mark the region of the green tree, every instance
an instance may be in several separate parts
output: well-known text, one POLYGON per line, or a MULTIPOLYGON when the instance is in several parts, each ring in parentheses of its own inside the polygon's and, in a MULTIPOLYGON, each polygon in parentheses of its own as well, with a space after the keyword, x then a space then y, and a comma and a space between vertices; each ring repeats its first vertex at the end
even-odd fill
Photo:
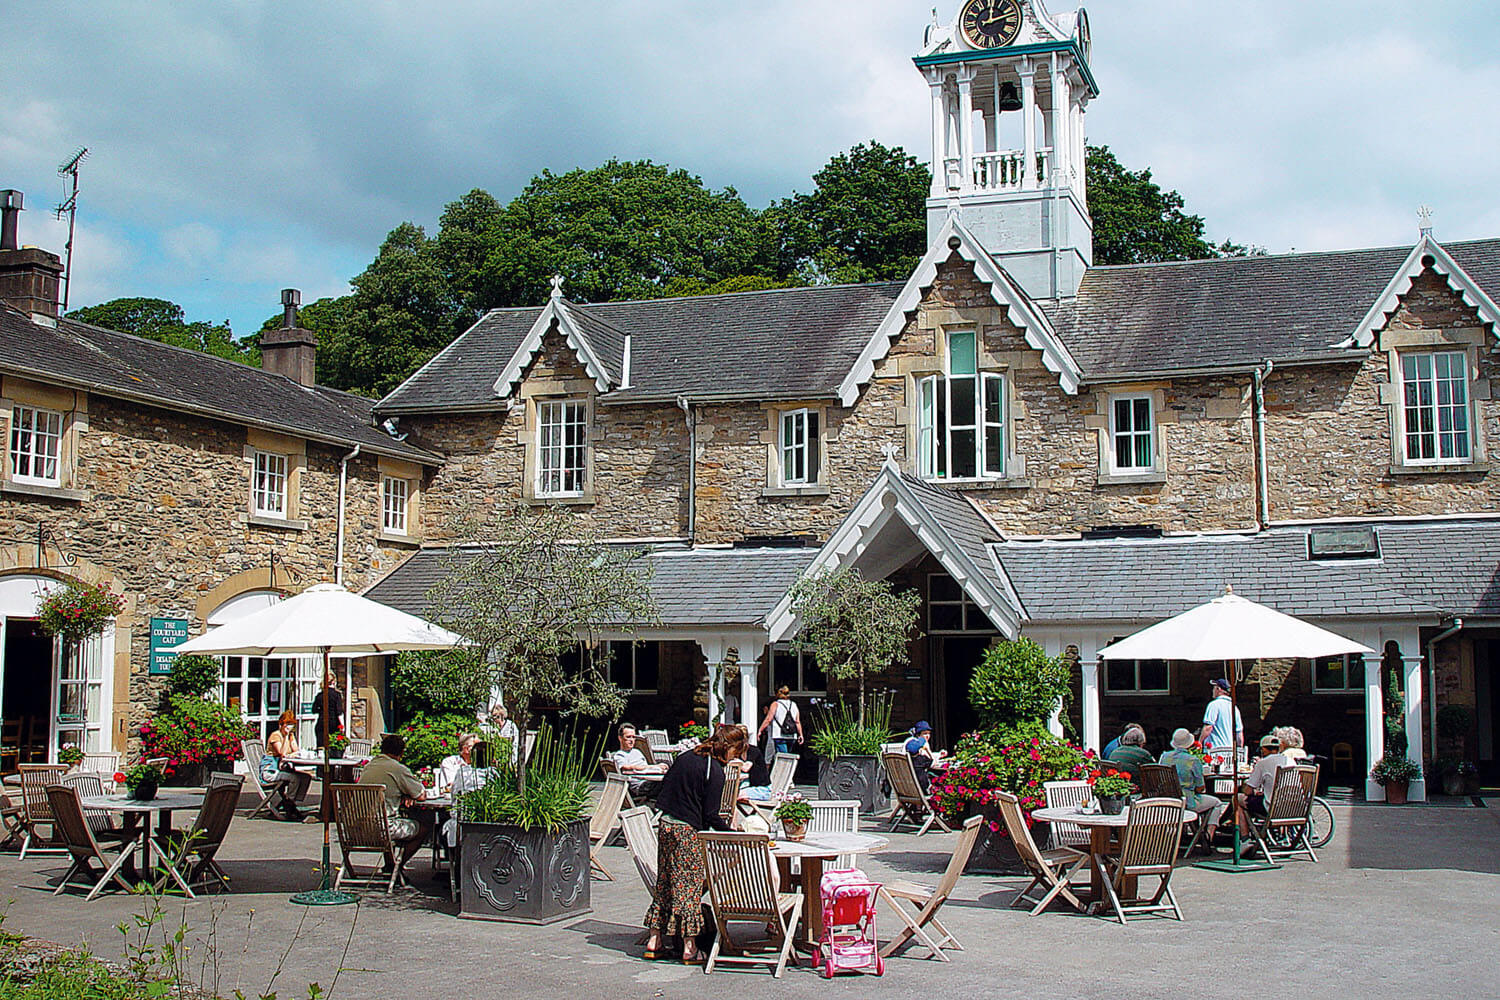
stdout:
POLYGON ((793 645, 795 651, 811 651, 819 668, 829 677, 858 681, 858 712, 855 725, 865 728, 866 684, 869 673, 880 673, 905 660, 909 635, 917 621, 920 596, 913 590, 897 592, 888 581, 866 579, 856 568, 846 567, 800 578, 790 591, 792 612, 800 622, 800 629, 793 645))
POLYGON ((835 155, 813 178, 814 190, 809 194, 795 194, 776 205, 766 213, 781 234, 784 256, 809 279, 843 283, 906 279, 927 249, 925 202, 932 182, 929 169, 899 147, 888 147, 874 141, 835 155))
POLYGON ((184 308, 169 300, 147 297, 124 297, 70 311, 67 318, 189 349, 254 366, 259 366, 259 351, 256 343, 237 340, 227 322, 216 324, 205 321, 186 322, 184 308))
MULTIPOLYGON (((449 561, 443 580, 427 593, 428 618, 464 636, 469 643, 455 654, 467 657, 472 671, 503 692, 512 722, 524 734, 539 704, 560 704, 566 713, 617 717, 625 701, 608 676, 608 659, 585 657, 577 670, 565 666, 562 657, 580 643, 592 649, 604 627, 616 634, 657 623, 658 617, 641 551, 604 544, 596 529, 573 513, 553 506, 535 509, 519 505, 472 516, 455 527, 464 544, 449 561)), ((525 795, 526 766, 524 756, 517 763, 517 790, 525 795)))
POLYGON ((1032 639, 998 642, 987 649, 974 671, 970 684, 970 701, 986 729, 1003 731, 1004 737, 1000 742, 1011 742, 1014 738, 1046 735, 1046 721, 1069 693, 1069 666, 1062 657, 1051 657, 1032 639))
POLYGON ((1177 191, 1164 190, 1153 181, 1150 168, 1134 172, 1122 165, 1107 146, 1088 146, 1086 166, 1087 197, 1093 222, 1093 258, 1095 264, 1125 264, 1253 255, 1264 251, 1231 243, 1212 244, 1204 238, 1205 223, 1201 216, 1184 213, 1184 200, 1177 191))

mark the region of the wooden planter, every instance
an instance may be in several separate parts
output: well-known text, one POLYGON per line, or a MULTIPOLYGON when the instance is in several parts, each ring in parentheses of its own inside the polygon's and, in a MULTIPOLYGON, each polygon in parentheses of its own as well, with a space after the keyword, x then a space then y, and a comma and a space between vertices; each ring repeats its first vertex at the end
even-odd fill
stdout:
POLYGON ((859 800, 861 816, 888 812, 891 802, 881 788, 882 770, 879 757, 874 756, 842 756, 831 760, 819 759, 818 794, 820 799, 859 800))
POLYGON ((1408 802, 1408 781, 1388 780, 1384 785, 1387 803, 1393 805, 1402 805, 1408 802))
MULTIPOLYGON (((1026 869, 1013 842, 1006 832, 998 807, 986 806, 976 810, 984 819, 972 853, 964 869, 965 874, 1024 874, 1026 869)), ((1033 828, 1033 835, 1040 842, 1045 841, 1046 825, 1039 824, 1033 828)), ((957 829, 958 823, 949 823, 957 829)))
POLYGON ((460 822, 459 876, 461 889, 461 918, 545 924, 591 912, 588 818, 578 819, 556 834, 507 824, 460 822))

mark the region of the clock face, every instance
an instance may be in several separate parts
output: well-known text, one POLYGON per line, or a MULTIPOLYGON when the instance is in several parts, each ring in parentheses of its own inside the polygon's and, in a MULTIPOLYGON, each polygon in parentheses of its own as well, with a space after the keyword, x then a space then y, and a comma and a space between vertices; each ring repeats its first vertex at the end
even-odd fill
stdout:
POLYGON ((1019 0, 970 0, 964 5, 960 18, 961 28, 965 38, 971 45, 980 48, 992 48, 1010 44, 1018 36, 1022 20, 1022 13, 1019 0))

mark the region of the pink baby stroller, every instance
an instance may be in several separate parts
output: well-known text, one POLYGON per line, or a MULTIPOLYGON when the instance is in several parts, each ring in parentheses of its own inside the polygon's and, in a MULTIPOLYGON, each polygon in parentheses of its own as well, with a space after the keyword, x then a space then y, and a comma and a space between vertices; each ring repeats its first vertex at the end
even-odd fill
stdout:
POLYGON ((878 952, 876 932, 876 903, 879 884, 871 882, 860 869, 826 871, 819 882, 823 923, 823 937, 813 956, 814 967, 821 964, 825 978, 832 978, 838 971, 872 971, 877 975, 883 975, 884 963, 878 952))

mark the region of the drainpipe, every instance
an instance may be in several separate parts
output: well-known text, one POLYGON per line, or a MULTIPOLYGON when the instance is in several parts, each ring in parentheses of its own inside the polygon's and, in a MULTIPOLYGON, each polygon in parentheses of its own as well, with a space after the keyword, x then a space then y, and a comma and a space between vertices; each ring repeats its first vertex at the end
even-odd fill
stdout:
POLYGON ((689 436, 688 515, 687 535, 690 548, 696 543, 696 420, 687 396, 679 395, 676 400, 678 407, 684 412, 689 436))
POLYGON ((340 466, 337 507, 335 584, 342 585, 344 562, 346 488, 348 463, 361 453, 361 445, 356 444, 353 450, 342 458, 340 466))
POLYGON ((1269 514, 1268 477, 1266 446, 1264 388, 1265 379, 1273 369, 1272 361, 1267 359, 1262 366, 1253 372, 1254 406, 1254 433, 1256 457, 1256 469, 1258 500, 1257 520, 1260 530, 1268 528, 1270 519, 1269 514))
POLYGON ((1456 634, 1464 628, 1464 621, 1462 617, 1455 617, 1451 626, 1434 636, 1427 644, 1427 658, 1430 682, 1428 693, 1429 723, 1434 757, 1437 757, 1437 745, 1436 718, 1437 714, 1436 695, 1436 664, 1434 654, 1435 647, 1439 642, 1456 634))

